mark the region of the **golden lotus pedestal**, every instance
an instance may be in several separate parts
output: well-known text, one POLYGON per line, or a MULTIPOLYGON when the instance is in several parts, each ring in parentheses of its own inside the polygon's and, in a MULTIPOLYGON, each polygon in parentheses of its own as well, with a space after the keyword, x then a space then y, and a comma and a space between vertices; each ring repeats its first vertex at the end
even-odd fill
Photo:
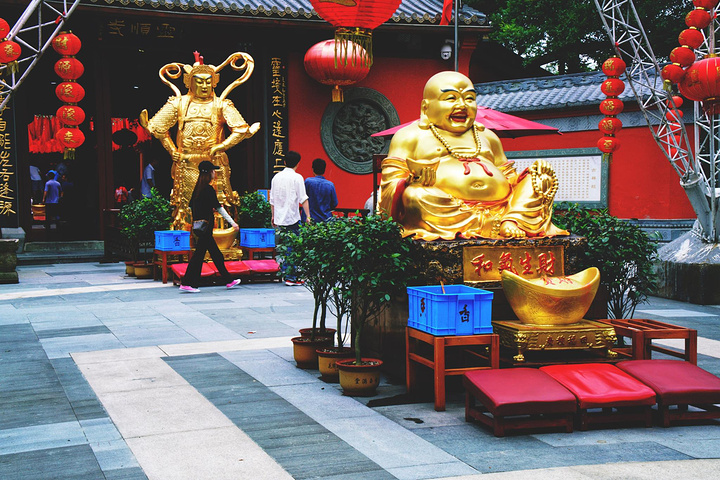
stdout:
POLYGON ((522 363, 526 361, 525 353, 530 352, 539 352, 583 350, 599 352, 609 359, 616 358, 618 354, 610 349, 615 345, 616 337, 614 328, 606 324, 590 320, 583 320, 577 323, 564 325, 537 325, 527 324, 517 321, 492 321, 494 333, 499 334, 500 347, 506 347, 518 353, 512 357, 515 362, 522 363))

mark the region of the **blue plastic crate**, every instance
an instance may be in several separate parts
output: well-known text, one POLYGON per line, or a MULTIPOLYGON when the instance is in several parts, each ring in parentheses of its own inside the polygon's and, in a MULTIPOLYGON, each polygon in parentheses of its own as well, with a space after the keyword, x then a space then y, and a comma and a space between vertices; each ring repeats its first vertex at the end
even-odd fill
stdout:
POLYGON ((251 228, 249 229, 240 229, 240 246, 252 248, 266 248, 275 247, 275 233, 274 229, 258 228, 251 228))
POLYGON ((492 333, 491 312, 493 293, 488 291, 462 285, 445 285, 443 294, 443 286, 436 286, 408 287, 409 309, 408 326, 437 336, 450 335, 471 335, 492 333))
POLYGON ((169 230, 165 231, 155 231, 155 249, 163 251, 179 251, 190 250, 190 232, 182 230, 169 230))

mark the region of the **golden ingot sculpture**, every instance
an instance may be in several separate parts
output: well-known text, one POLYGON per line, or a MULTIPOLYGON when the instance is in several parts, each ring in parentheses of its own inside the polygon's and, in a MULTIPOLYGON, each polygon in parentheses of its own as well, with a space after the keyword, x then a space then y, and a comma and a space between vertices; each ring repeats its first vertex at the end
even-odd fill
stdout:
POLYGON ((535 325, 568 325, 580 322, 589 309, 598 289, 600 281, 600 271, 595 267, 591 267, 574 275, 526 279, 505 269, 501 274, 502 286, 508 302, 522 323, 535 325))
POLYGON ((226 98, 231 91, 249 78, 254 70, 254 60, 249 54, 242 52, 232 53, 220 66, 204 65, 202 56, 195 52, 195 63, 191 65, 176 63, 167 64, 158 71, 161 81, 170 87, 175 94, 149 121, 147 109, 140 113, 139 122, 148 132, 158 139, 171 156, 173 163, 171 170, 173 185, 170 199, 175 208, 173 218, 173 229, 186 229, 191 222, 189 203, 198 175, 198 164, 206 159, 219 167, 215 183, 219 203, 226 205, 239 205, 239 195, 231 189, 229 163, 226 151, 240 142, 253 136, 260 128, 259 122, 249 126, 231 101, 226 98), (219 72, 228 65, 236 71, 242 71, 240 77, 227 86, 219 97, 214 94, 219 80, 219 72), (171 81, 182 76, 189 93, 183 95, 171 81), (176 141, 172 138, 169 130, 177 125, 176 141), (231 131, 225 138, 225 126, 231 131))
POLYGON ((380 208, 404 227, 404 235, 424 240, 467 238, 518 238, 569 234, 551 223, 553 200, 558 188, 558 180, 554 170, 546 161, 538 160, 526 171, 518 175, 511 162, 507 160, 498 136, 475 121, 477 112, 476 94, 471 80, 460 73, 448 71, 439 73, 430 78, 424 88, 420 120, 399 130, 392 139, 387 157, 382 164, 382 175, 380 208))

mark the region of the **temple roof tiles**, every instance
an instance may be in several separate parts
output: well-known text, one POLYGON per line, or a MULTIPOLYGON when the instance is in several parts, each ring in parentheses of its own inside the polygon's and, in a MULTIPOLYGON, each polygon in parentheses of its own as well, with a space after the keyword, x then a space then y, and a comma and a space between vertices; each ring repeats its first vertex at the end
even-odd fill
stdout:
MULTIPOLYGON (((607 77, 603 72, 589 72, 583 73, 500 81, 474 84, 478 97, 478 104, 505 112, 526 112, 542 110, 552 110, 597 105, 607 97, 601 92, 600 86, 607 77)), ((624 101, 636 101, 632 89, 626 85, 626 90, 618 97, 624 101)))
MULTIPOLYGON (((234 15, 245 17, 255 17, 275 19, 293 19, 322 20, 314 10, 309 0, 82 0, 82 4, 88 5, 109 6, 120 8, 138 8, 169 12, 193 12, 211 14, 234 15)), ((443 0, 403 0, 395 13, 385 24, 416 24, 439 25, 443 4, 443 0)), ((486 15, 464 4, 460 10, 460 25, 473 26, 486 26, 488 22, 486 15)))

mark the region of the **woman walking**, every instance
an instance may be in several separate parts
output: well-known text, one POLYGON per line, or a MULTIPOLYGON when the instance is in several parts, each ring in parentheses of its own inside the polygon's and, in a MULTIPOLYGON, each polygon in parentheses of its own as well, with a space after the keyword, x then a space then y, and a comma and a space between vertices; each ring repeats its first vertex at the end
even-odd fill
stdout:
POLYGON ((206 252, 209 252, 215 266, 227 283, 226 287, 230 289, 241 283, 239 279, 232 279, 224 264, 224 258, 213 237, 214 214, 213 210, 218 211, 236 231, 240 229, 218 201, 216 192, 210 183, 216 176, 216 171, 220 168, 209 161, 203 161, 198 165, 199 175, 189 203, 192 210, 193 224, 202 221, 207 222, 207 227, 204 232, 198 234, 194 252, 182 281, 180 288, 180 292, 195 293, 199 292, 199 284, 202 266, 206 252))

